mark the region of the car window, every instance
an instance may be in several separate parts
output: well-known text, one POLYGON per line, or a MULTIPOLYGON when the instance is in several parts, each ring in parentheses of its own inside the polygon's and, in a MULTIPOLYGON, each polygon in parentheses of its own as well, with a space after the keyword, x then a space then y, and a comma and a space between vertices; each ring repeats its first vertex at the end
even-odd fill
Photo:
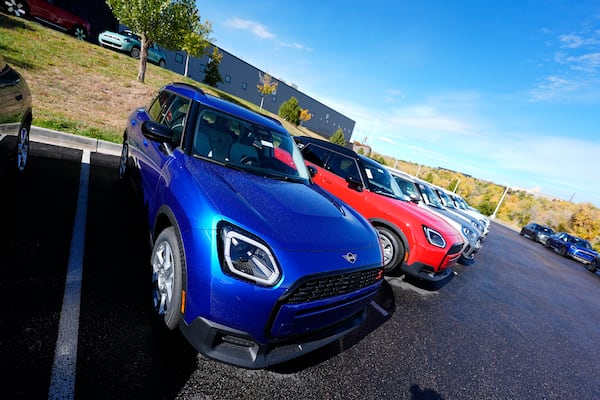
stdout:
POLYGON ((266 174, 271 177, 308 181, 309 175, 303 159, 291 136, 287 132, 274 130, 235 117, 212 109, 206 109, 201 111, 194 130, 192 153, 195 156, 209 159, 237 169, 242 169, 262 175, 266 174))
POLYGON ((387 169, 379 164, 369 161, 364 161, 364 171, 369 184, 369 189, 373 192, 395 197, 401 199, 406 199, 400 188, 387 169))
POLYGON ((173 141, 176 145, 180 144, 182 135, 184 130, 188 112, 190 105, 190 100, 181 96, 173 95, 169 99, 164 105, 165 112, 160 114, 158 122, 170 128, 173 133, 173 141))
POLYGON ((360 181, 360 176, 358 168, 356 161, 352 158, 336 153, 332 153, 329 158, 327 162, 326 169, 339 176, 345 179, 349 177, 353 177, 356 181, 360 181))
POLYGON ((304 159, 322 168, 325 168, 325 165, 330 154, 330 151, 318 146, 311 144, 307 144, 302 150, 302 154, 304 157, 304 159))
POLYGON ((150 117, 153 121, 159 122, 161 121, 174 94, 164 91, 157 96, 149 108, 148 113, 150 117))
POLYGON ((423 196, 427 198, 428 203, 433 205, 436 207, 440 208, 444 207, 439 197, 428 185, 422 184, 420 182, 419 187, 423 196))

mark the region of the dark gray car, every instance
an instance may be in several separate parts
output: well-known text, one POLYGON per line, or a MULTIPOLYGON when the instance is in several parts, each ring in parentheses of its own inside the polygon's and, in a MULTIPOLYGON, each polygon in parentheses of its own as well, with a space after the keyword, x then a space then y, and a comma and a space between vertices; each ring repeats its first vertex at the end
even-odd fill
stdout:
POLYGON ((31 92, 24 78, 6 63, 2 54, 0 54, 0 136, 9 135, 17 136, 15 152, 17 169, 22 172, 26 166, 29 153, 29 137, 32 120, 32 99, 31 92))

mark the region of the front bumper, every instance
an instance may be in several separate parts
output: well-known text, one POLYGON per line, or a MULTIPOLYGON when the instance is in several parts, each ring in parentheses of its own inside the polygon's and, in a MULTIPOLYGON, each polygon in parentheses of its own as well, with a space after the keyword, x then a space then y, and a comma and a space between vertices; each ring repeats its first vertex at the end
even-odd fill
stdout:
POLYGON ((430 266, 422 263, 418 262, 410 265, 403 263, 401 266, 401 270, 407 275, 427 281, 434 282, 438 282, 443 280, 449 277, 453 272, 452 268, 443 269, 437 272, 430 266))
POLYGON ((251 369, 261 369, 290 360, 313 351, 337 340, 358 327, 366 319, 366 307, 361 312, 325 330, 302 337, 297 337, 284 341, 267 344, 257 343, 248 333, 217 324, 200 317, 195 319, 191 324, 182 323, 181 330, 188 341, 198 352, 210 358, 233 365, 251 369))

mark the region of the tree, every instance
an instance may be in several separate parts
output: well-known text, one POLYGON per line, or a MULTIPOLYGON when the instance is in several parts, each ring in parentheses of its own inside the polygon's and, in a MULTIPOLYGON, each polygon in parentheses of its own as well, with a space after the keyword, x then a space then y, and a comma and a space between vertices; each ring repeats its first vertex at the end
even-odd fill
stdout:
POLYGON ((200 17, 194 0, 106 0, 107 4, 121 24, 125 25, 141 37, 141 46, 137 80, 144 83, 149 46, 155 42, 170 50, 176 50, 184 47, 186 39, 190 33, 201 31, 200 17))
POLYGON ((307 121, 309 121, 313 116, 309 111, 308 109, 300 109, 300 114, 299 118, 300 120, 300 124, 302 127, 302 122, 307 121))
POLYGON ((298 104, 298 100, 293 96, 283 103, 281 105, 277 114, 289 122, 297 126, 300 121, 300 114, 301 110, 298 104))
POLYGON ((199 57, 203 56, 210 45, 210 42, 215 40, 208 37, 212 31, 212 23, 208 20, 203 23, 199 23, 196 31, 190 32, 184 37, 183 44, 181 49, 187 53, 185 65, 184 76, 188 76, 189 63, 190 57, 199 57))
POLYGON ((223 81, 218 69, 223 56, 216 47, 213 47, 213 51, 209 61, 207 67, 203 83, 213 87, 216 87, 218 83, 223 81))
POLYGON ((338 128, 335 132, 330 138, 329 141, 336 144, 343 146, 346 144, 345 137, 341 128, 338 128))
POLYGON ((271 76, 267 73, 261 75, 259 71, 259 85, 257 85, 258 91, 262 95, 261 99, 260 108, 262 111, 264 96, 274 93, 276 91, 278 83, 274 81, 271 76))

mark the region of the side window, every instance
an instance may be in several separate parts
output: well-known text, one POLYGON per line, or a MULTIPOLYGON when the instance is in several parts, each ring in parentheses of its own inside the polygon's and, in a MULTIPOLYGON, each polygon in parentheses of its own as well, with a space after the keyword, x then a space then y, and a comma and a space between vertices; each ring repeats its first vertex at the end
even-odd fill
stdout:
POLYGON ((174 95, 169 92, 164 91, 159 94, 151 105, 148 111, 149 115, 153 121, 161 122, 168 105, 171 99, 174 95))
POLYGON ((320 147, 309 144, 302 149, 302 152, 304 159, 322 168, 324 168, 328 157, 330 152, 327 150, 320 147))
POLYGON ((350 176, 356 179, 356 180, 360 180, 360 176, 358 172, 358 167, 355 161, 351 158, 340 154, 332 153, 327 165, 327 169, 333 173, 345 179, 350 176))
POLYGON ((162 116, 162 119, 158 121, 162 124, 168 126, 172 131, 174 135, 173 137, 173 141, 176 145, 180 145, 181 138, 184 130, 188 112, 190 105, 190 100, 186 98, 175 95, 173 95, 165 105, 165 111, 162 116))

